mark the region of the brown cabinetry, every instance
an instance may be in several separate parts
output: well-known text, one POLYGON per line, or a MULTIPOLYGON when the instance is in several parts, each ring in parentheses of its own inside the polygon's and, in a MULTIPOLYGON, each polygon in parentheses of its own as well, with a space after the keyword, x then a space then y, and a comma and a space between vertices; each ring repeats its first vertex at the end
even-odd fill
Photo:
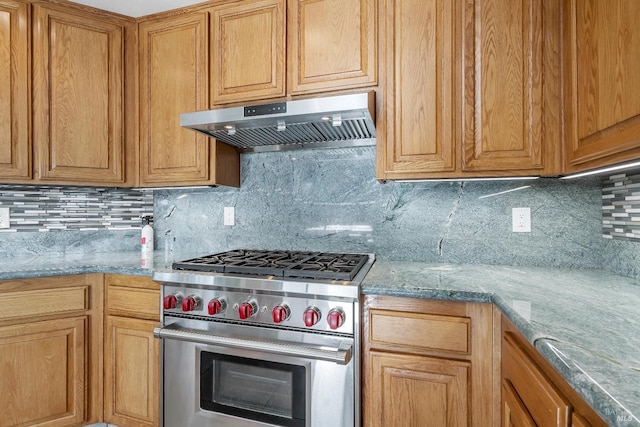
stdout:
POLYGON ((128 147, 125 142, 124 52, 125 40, 125 27, 113 21, 67 8, 38 4, 33 6, 33 134, 37 163, 37 179, 42 181, 101 185, 125 184, 127 179, 125 158, 128 147))
POLYGON ((155 426, 159 425, 160 387, 159 381, 160 347, 159 341, 153 335, 153 329, 159 324, 159 285, 149 278, 117 275, 105 275, 106 295, 105 338, 104 362, 105 370, 104 382, 105 386, 104 421, 123 427, 155 426))
POLYGON ((32 177, 30 124, 30 72, 29 63, 30 48, 29 44, 30 18, 29 5, 11 0, 0 0, 0 180, 4 182, 16 180, 23 181, 28 180, 32 177))
POLYGON ((352 88, 375 85, 377 81, 377 0, 288 0, 288 67, 288 93, 292 95, 305 93, 352 88))
POLYGON ((606 426, 604 422, 577 394, 524 338, 517 331, 509 322, 503 319, 502 356, 502 425, 518 427, 527 426, 606 426))
POLYGON ((179 122, 180 113, 208 109, 209 80, 208 75, 208 14, 204 12, 193 12, 141 22, 139 26, 140 64, 140 133, 141 148, 140 173, 141 184, 148 186, 216 184, 239 186, 239 154, 231 147, 189 130, 181 128, 179 122))
POLYGON ((217 105, 229 102, 250 101, 272 97, 281 97, 285 95, 285 82, 286 8, 285 0, 246 1, 215 7, 211 12, 211 105, 217 105))
POLYGON ((638 78, 640 71, 640 32, 637 28, 637 23, 640 18, 640 3, 626 0, 569 0, 564 2, 565 32, 565 111, 567 116, 566 137, 566 172, 587 169, 640 157, 640 82, 638 78))
POLYGON ((366 296, 363 323, 363 378, 363 426, 393 426, 402 420, 402 425, 492 426, 498 415, 494 400, 498 378, 494 378, 493 309, 489 304, 470 303, 376 296, 366 296))
POLYGON ((377 85, 377 9, 375 0, 274 0, 246 1, 221 5, 211 9, 211 105, 218 105, 228 103, 355 88, 377 85))
POLYGON ((47 426, 77 426, 97 422, 101 417, 102 395, 101 391, 102 371, 101 355, 102 339, 101 321, 102 305, 101 275, 81 275, 21 280, 0 280, 0 377, 0 394, 3 404, 3 413, 0 426, 32 425, 47 426))
POLYGON ((384 2, 380 16, 382 40, 387 40, 381 51, 381 60, 385 73, 382 84, 386 104, 379 133, 378 174, 379 178, 402 178, 406 179, 446 177, 539 175, 560 173, 560 36, 559 3, 531 0, 468 0, 459 3, 439 0, 420 2, 403 1, 384 2))

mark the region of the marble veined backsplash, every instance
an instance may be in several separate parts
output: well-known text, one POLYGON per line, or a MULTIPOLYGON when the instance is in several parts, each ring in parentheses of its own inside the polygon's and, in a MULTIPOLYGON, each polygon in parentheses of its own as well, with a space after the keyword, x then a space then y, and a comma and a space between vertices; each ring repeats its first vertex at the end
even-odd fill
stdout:
POLYGON ((473 263, 591 268, 602 268, 607 243, 602 240, 601 191, 600 179, 512 181, 403 183, 389 182, 381 185, 375 178, 375 147, 362 147, 328 150, 316 150, 246 154, 242 155, 242 183, 239 189, 221 187, 209 189, 156 191, 154 195, 155 211, 156 249, 174 253, 189 251, 205 254, 239 247, 302 250, 373 252, 381 259, 455 263, 473 263), (512 233, 512 207, 531 207, 532 233, 512 233), (223 207, 235 207, 235 226, 223 226, 223 207))

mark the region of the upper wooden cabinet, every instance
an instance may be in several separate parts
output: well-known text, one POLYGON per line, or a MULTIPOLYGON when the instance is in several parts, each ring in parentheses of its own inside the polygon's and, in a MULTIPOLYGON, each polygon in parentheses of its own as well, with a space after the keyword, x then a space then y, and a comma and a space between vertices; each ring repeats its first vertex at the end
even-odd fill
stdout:
POLYGON ((211 106, 235 102, 250 101, 294 95, 356 88, 377 85, 377 0, 246 0, 238 2, 220 5, 209 9, 211 22, 211 106))
POLYGON ((36 151, 38 180, 70 183, 112 185, 126 183, 125 165, 124 86, 124 27, 113 22, 88 15, 39 4, 34 6, 33 51, 33 139, 36 151))
POLYGON ((561 149, 560 138, 560 5, 540 0, 468 0, 457 2, 434 0, 420 1, 383 1, 381 39, 386 41, 381 56, 385 72, 382 86, 386 104, 379 133, 378 177, 383 178, 432 178, 449 177, 539 175, 559 173, 561 149))
POLYGON ((141 145, 140 176, 142 185, 178 185, 217 184, 239 186, 239 155, 233 148, 192 131, 180 127, 179 118, 181 113, 208 109, 209 80, 208 75, 208 12, 194 12, 176 17, 172 16, 140 23, 139 29, 140 47, 140 137, 141 145))
POLYGON ((640 2, 629 0, 566 0, 565 4, 565 81, 566 143, 567 152, 565 170, 570 172, 633 159, 640 157, 640 59, 640 31, 637 27, 640 17, 640 2))
POLYGON ((377 0, 288 0, 288 92, 293 95, 298 94, 375 85, 377 81, 377 0))
POLYGON ((30 105, 29 32, 30 10, 28 5, 10 0, 0 0, 0 181, 8 181, 16 179, 24 181, 30 179, 32 174, 31 161, 31 142, 29 129, 30 105))
POLYGON ((214 8, 211 12, 211 90, 211 101, 213 105, 239 101, 248 101, 273 97, 285 96, 285 46, 286 28, 285 24, 286 8, 284 0, 270 0, 258 1, 248 0, 214 8))
POLYGON ((456 154, 454 120, 455 106, 454 98, 455 82, 454 60, 456 53, 454 26, 455 14, 455 2, 447 0, 428 0, 420 2, 405 0, 384 1, 380 15, 381 41, 385 44, 381 47, 382 81, 384 100, 377 121, 378 155, 378 174, 380 178, 414 178, 431 173, 454 172, 456 165, 456 154))

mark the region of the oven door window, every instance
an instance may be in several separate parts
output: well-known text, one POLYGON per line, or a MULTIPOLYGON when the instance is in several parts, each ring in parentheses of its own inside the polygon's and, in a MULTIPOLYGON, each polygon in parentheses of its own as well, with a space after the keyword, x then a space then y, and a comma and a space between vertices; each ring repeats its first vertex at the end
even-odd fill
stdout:
POLYGON ((301 366, 212 353, 202 351, 200 355, 200 405, 202 409, 214 412, 222 413, 247 419, 289 427, 303 427, 305 423, 306 404, 305 387, 305 368, 301 366))

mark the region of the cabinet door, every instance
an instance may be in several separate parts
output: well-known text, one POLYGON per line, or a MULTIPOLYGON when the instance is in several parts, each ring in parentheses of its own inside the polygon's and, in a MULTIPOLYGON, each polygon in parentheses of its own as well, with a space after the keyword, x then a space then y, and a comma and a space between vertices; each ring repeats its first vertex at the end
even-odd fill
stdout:
POLYGON ((562 396, 535 364, 524 352, 511 334, 504 334, 502 344, 502 365, 503 383, 507 382, 512 385, 514 392, 521 400, 527 411, 538 426, 567 426, 570 418, 571 407, 563 395, 562 396))
POLYGON ((28 24, 30 20, 28 4, 20 3, 10 0, 0 0, 0 180, 12 180, 16 179, 24 181, 31 178, 31 144, 29 136, 30 99, 29 86, 30 73, 29 64, 28 24))
POLYGON ((157 426, 159 422, 159 375, 160 353, 159 340, 153 337, 153 330, 158 322, 108 316, 106 321, 105 348, 105 421, 122 427, 135 426, 157 426))
POLYGON ((364 403, 366 407, 364 425, 373 427, 382 426, 423 426, 427 425, 452 427, 468 425, 468 403, 471 399, 468 394, 470 386, 469 381, 470 370, 468 362, 464 362, 418 356, 382 353, 373 351, 369 353, 371 371, 366 373, 370 387, 364 403))
POLYGON ((179 118, 181 113, 208 109, 208 13, 201 12, 140 23, 140 145, 140 177, 143 185, 189 185, 206 184, 239 185, 239 155, 233 148, 192 131, 180 127, 179 118))
POLYGON ((377 17, 376 0, 288 0, 288 94, 296 94, 375 85, 377 81, 377 17))
POLYGON ((3 405, 0 427, 5 427, 21 425, 56 426, 65 426, 80 425, 85 419, 85 397, 87 393, 86 374, 86 363, 88 352, 85 343, 85 317, 38 322, 24 325, 9 326, 0 328, 0 391, 3 405))
POLYGON ((455 2, 447 0, 412 1, 408 0, 383 0, 381 15, 381 26, 384 30, 381 40, 385 43, 381 60, 385 67, 384 82, 385 111, 382 116, 386 118, 381 128, 383 135, 378 145, 378 175, 383 178, 418 178, 427 173, 455 170, 454 93, 454 60, 456 53, 454 38, 454 12, 455 2))
POLYGON ((123 27, 104 20, 75 15, 36 4, 34 8, 34 50, 33 55, 34 77, 33 81, 34 101, 33 139, 36 149, 39 180, 100 184, 114 184, 124 182, 124 154, 125 150, 122 112, 124 107, 123 88, 123 27))
POLYGON ((542 169, 544 144, 543 125, 543 86, 545 79, 543 64, 543 0, 477 0, 465 2, 463 25, 464 53, 463 81, 464 87, 462 153, 462 171, 509 171, 542 169))
POLYGON ((285 95, 285 6, 285 0, 245 1, 215 8, 211 11, 211 103, 215 105, 231 102, 253 100, 285 95))
POLYGON ((640 30, 637 25, 640 20, 640 2, 627 0, 572 0, 565 2, 566 36, 566 98, 565 110, 568 114, 566 131, 567 159, 566 170, 572 171, 594 167, 640 157, 640 55, 640 30))
POLYGON ((502 387, 502 427, 536 427, 535 423, 529 414, 526 408, 515 391, 512 385, 508 380, 504 380, 502 387))

